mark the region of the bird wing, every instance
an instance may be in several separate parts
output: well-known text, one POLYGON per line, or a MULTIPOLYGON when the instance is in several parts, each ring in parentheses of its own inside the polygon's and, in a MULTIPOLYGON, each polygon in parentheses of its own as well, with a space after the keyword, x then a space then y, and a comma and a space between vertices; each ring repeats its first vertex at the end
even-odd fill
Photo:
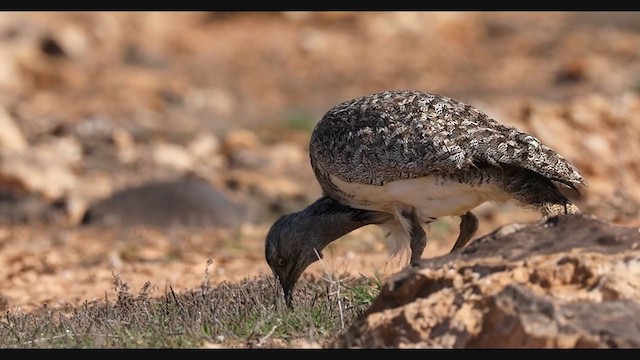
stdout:
MULTIPOLYGON (((575 185, 586 184, 579 171, 562 156, 550 148, 542 144, 536 137, 513 128, 495 123, 493 127, 479 131, 472 139, 464 139, 470 144, 466 148, 474 162, 482 162, 492 166, 500 167, 505 164, 531 170, 550 179, 575 189, 575 185)), ((495 122, 487 117, 487 121, 495 122)))
POLYGON ((543 145, 533 136, 500 124, 483 113, 468 105, 450 98, 417 91, 402 90, 387 92, 359 98, 340 104, 328 111, 312 132, 310 146, 311 161, 317 176, 324 177, 329 173, 349 182, 381 185, 390 181, 419 177, 435 174, 448 174, 455 175, 480 166, 500 167, 506 165, 524 168, 571 187, 584 182, 577 169, 553 150, 543 145))

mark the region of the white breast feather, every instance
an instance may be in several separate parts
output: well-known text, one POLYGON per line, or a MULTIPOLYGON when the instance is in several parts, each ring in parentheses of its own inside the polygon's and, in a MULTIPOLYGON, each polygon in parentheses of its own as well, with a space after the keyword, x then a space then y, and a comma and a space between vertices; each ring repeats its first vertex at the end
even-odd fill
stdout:
POLYGON ((330 179, 339 189, 352 197, 346 201, 351 207, 394 213, 396 209, 401 208, 411 207, 416 209, 420 218, 426 220, 446 216, 460 216, 486 201, 503 201, 510 198, 496 186, 487 184, 474 186, 468 184, 451 181, 445 181, 435 176, 429 176, 418 178, 393 181, 380 186, 345 182, 331 174, 330 179))
MULTIPOLYGON (((420 219, 425 223, 429 222, 436 218, 447 216, 460 216, 486 201, 505 201, 510 198, 495 185, 486 184, 473 186, 468 184, 451 181, 445 181, 435 176, 428 176, 419 178, 398 180, 387 183, 381 186, 346 182, 330 174, 331 181, 341 190, 351 196, 347 201, 348 205, 357 208, 386 212, 396 215, 401 209, 415 208, 420 219)), ((392 254, 403 253, 409 248, 409 236, 398 221, 382 224, 385 229, 387 250, 392 254)))

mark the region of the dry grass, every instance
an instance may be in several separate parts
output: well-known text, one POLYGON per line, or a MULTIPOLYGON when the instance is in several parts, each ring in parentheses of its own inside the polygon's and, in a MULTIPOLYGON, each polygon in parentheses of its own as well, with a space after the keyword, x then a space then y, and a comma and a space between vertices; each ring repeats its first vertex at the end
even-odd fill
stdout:
POLYGON ((152 294, 160 291, 148 282, 135 294, 117 274, 113 275, 117 298, 86 302, 82 306, 57 309, 43 308, 33 312, 8 311, 0 317, 0 348, 177 348, 210 347, 239 348, 292 347, 298 341, 320 346, 340 332, 368 306, 379 290, 379 280, 367 278, 343 278, 333 273, 322 279, 306 275, 298 284, 295 293, 295 310, 290 310, 285 306, 280 289, 272 277, 261 277, 234 283, 225 282, 214 288, 209 286, 207 270, 201 287, 177 294, 172 288, 165 289, 158 297, 152 294))

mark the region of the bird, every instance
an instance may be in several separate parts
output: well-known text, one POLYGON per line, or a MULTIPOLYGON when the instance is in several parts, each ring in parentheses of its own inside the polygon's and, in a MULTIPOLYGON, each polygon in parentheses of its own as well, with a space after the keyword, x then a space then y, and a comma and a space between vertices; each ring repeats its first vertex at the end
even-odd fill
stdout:
POLYGON ((389 90, 348 100, 333 107, 316 123, 311 135, 309 145, 310 163, 323 195, 303 210, 278 217, 267 233, 265 243, 265 259, 283 289, 286 306, 293 308, 293 289, 300 276, 309 265, 322 258, 322 249, 345 234, 364 226, 374 224, 387 229, 387 236, 397 241, 390 248, 393 254, 406 250, 410 251, 409 266, 418 266, 428 238, 423 227, 443 216, 460 217, 460 233, 451 251, 462 248, 474 235, 478 228, 478 218, 470 211, 482 203, 511 201, 519 206, 539 211, 543 217, 580 211, 567 194, 581 194, 580 186, 588 186, 577 168, 534 136, 510 126, 501 124, 470 105, 446 96, 415 90, 389 90))

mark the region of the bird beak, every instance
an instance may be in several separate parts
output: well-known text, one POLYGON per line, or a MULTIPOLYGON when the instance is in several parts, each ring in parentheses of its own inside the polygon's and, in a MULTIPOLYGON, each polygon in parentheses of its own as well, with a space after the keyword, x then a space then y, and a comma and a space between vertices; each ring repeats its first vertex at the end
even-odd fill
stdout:
POLYGON ((282 287, 284 294, 286 305, 291 309, 293 309, 293 289, 298 280, 306 268, 312 261, 307 264, 303 266, 292 267, 289 271, 282 276, 276 275, 282 287))
POLYGON ((292 279, 291 277, 287 277, 287 279, 279 278, 280 280, 281 285, 283 289, 285 301, 287 306, 289 309, 293 309, 293 299, 292 297, 293 293, 293 289, 295 282, 295 281, 290 280, 292 279))
POLYGON ((284 295, 286 304, 289 309, 293 310, 292 295, 292 289, 284 289, 284 295))
POLYGON ((283 290, 285 302, 289 309, 293 309, 293 289, 300 275, 294 268, 289 273, 281 274, 275 274, 283 290))

